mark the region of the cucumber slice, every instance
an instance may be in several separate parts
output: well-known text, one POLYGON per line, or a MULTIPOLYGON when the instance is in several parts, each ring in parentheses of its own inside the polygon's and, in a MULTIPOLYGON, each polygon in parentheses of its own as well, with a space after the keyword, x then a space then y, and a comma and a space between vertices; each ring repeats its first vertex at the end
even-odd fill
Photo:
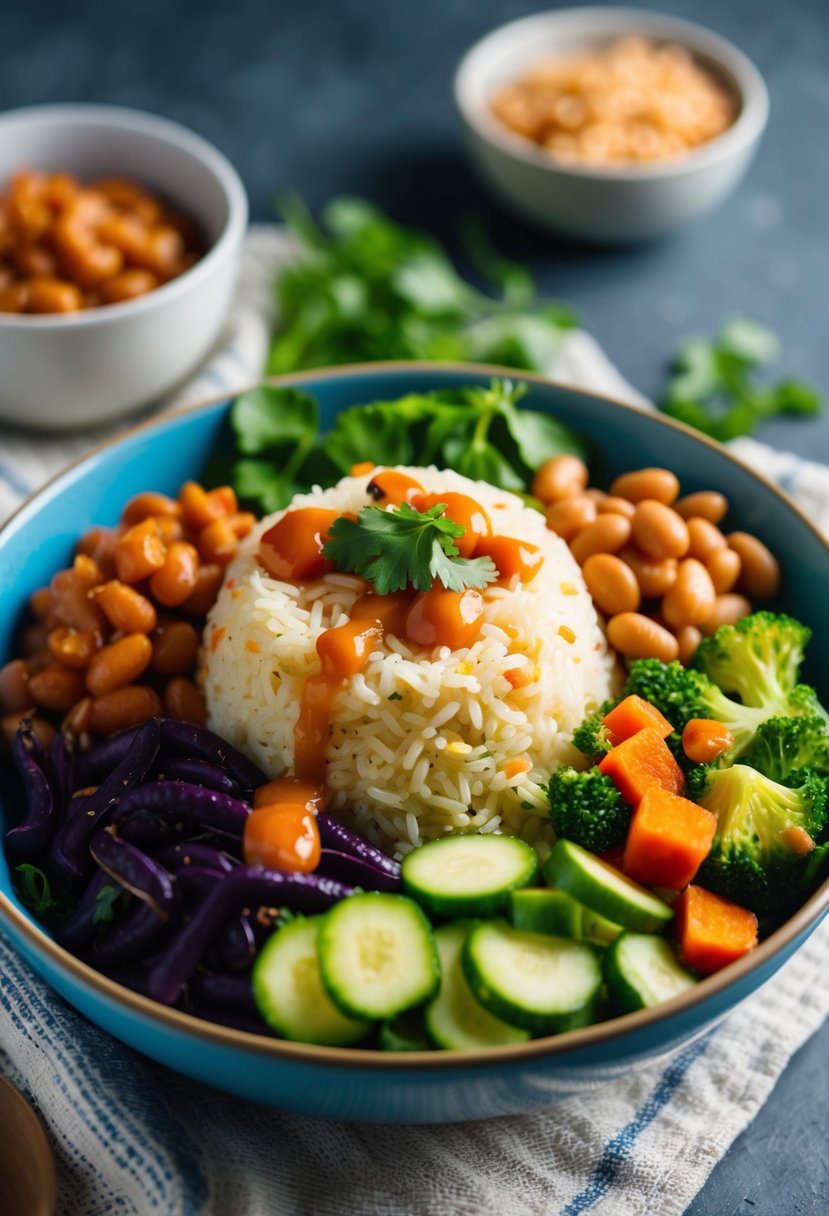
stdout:
POLYGON ((531 885, 537 879, 539 871, 537 854, 531 846, 516 837, 488 835, 460 835, 441 838, 415 849, 403 859, 401 870, 403 889, 423 907, 429 915, 437 918, 488 917, 506 912, 511 890, 531 885))
POLYGON ((647 933, 660 931, 674 917, 672 908, 644 887, 621 874, 592 853, 569 840, 559 840, 545 862, 544 875, 549 883, 564 890, 597 914, 625 928, 647 933))
POLYGON ((613 942, 624 931, 622 926, 602 916, 582 904, 583 915, 581 935, 582 939, 594 942, 605 947, 613 942))
POLYGON ((531 932, 573 938, 583 937, 582 930, 585 908, 565 892, 548 888, 526 888, 509 893, 509 921, 514 928, 531 932))
POLYGON ((496 920, 478 925, 471 930, 462 953, 462 967, 474 995, 486 1009, 511 1024, 538 1034, 553 1034, 591 1024, 603 981, 599 950, 587 943, 514 929, 504 921, 496 920))
POLYGON ((615 1009, 619 1013, 626 1013, 659 1004, 687 990, 699 981, 680 964, 669 943, 663 938, 654 935, 625 932, 608 949, 604 962, 605 976, 609 993, 615 1009))
POLYGON ((425 1030, 422 1009, 409 1010, 388 1022, 381 1023, 378 1035, 378 1045, 382 1051, 428 1051, 432 1047, 425 1030))
POLYGON ((453 1050, 471 1050, 529 1040, 529 1032, 508 1024, 487 1011, 475 998, 464 975, 461 963, 462 950, 474 922, 458 921, 442 926, 435 934, 441 967, 441 985, 439 993, 425 1008, 424 1017, 427 1033, 436 1047, 453 1050))
POLYGON ((322 916, 295 919, 272 934, 259 952, 252 971, 252 989, 257 1008, 267 1024, 285 1039, 315 1044, 337 1046, 353 1044, 365 1037, 371 1028, 367 1022, 346 1017, 330 1000, 323 989, 317 957, 317 938, 322 916))
POLYGON ((324 988, 337 1007, 350 1017, 388 1020, 434 996, 439 986, 440 976, 438 956, 431 927, 423 912, 415 902, 402 895, 369 892, 353 895, 334 906, 321 920, 317 943, 321 975, 324 988))

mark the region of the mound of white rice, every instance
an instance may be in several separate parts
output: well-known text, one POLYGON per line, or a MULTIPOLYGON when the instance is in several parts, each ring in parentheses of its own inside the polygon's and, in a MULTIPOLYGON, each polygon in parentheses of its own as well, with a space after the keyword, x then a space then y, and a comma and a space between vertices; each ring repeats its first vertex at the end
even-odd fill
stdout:
MULTIPOLYGON (((543 567, 527 585, 485 590, 485 624, 468 649, 425 652, 389 635, 362 672, 347 681, 336 701, 326 761, 330 807, 380 845, 402 854, 423 841, 455 830, 508 831, 542 846, 551 837, 543 819, 547 804, 538 787, 560 763, 578 758, 570 743, 573 729, 610 695, 612 662, 588 591, 566 544, 547 529, 543 517, 510 493, 437 469, 404 469, 430 492, 456 491, 474 497, 488 513, 495 533, 532 542, 544 551, 543 567), (530 681, 515 689, 506 674, 519 668, 530 681)), ((339 572, 300 586, 270 579, 255 560, 259 536, 283 514, 278 513, 261 522, 229 568, 227 581, 208 619, 205 635, 204 684, 211 728, 242 749, 274 777, 292 769, 295 729, 305 677, 320 670, 315 644, 321 631, 346 622, 351 604, 366 590, 363 581, 339 572)), ((371 501, 365 492, 370 476, 344 478, 334 488, 297 497, 293 504, 356 512, 371 501)))

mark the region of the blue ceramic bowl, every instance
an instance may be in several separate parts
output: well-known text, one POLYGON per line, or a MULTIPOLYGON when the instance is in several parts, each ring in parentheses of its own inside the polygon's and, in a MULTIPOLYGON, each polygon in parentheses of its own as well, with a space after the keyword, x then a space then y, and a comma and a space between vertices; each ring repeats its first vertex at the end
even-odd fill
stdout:
MULTIPOLYGON (((764 983, 808 936, 829 909, 829 881, 751 955, 662 1006, 564 1035, 482 1052, 389 1054, 287 1043, 221 1028, 151 1002, 107 980, 60 948, 15 898, 5 860, 0 855, 0 925, 36 971, 92 1021, 145 1054, 199 1080, 251 1099, 303 1113, 353 1121, 446 1122, 530 1111, 595 1086, 693 1041, 764 983)), ((229 402, 222 401, 139 428, 67 470, 27 503, 0 533, 0 591, 4 608, 0 625, 0 663, 8 657, 29 594, 69 561, 78 534, 95 523, 114 524, 127 498, 148 487, 174 494, 185 479, 197 477, 224 434, 229 402)), ((604 454, 600 477, 651 464, 669 466, 679 475, 684 491, 719 487, 727 493, 740 526, 761 536, 784 561, 784 591, 779 605, 814 627, 829 596, 829 548, 787 498, 713 444, 678 424, 595 396, 558 387, 538 378, 519 376, 529 385, 528 405, 548 411, 592 438, 604 454)), ((462 366, 377 365, 289 377, 281 382, 301 385, 319 397, 325 424, 346 405, 463 383, 487 383, 496 370, 462 366)), ((810 657, 812 682, 829 669, 829 635, 817 627, 810 657)))

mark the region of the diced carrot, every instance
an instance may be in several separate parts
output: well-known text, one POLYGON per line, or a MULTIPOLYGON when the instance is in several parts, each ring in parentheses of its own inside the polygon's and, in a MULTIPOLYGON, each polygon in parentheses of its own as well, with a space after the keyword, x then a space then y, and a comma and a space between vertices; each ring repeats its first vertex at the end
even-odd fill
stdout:
POLYGON ((641 883, 680 890, 692 881, 710 849, 717 828, 717 816, 695 803, 654 786, 647 791, 633 814, 626 841, 623 862, 624 873, 641 883))
POLYGON ((533 681, 531 677, 523 668, 513 668, 504 672, 504 676, 513 689, 517 690, 527 686, 533 681))
POLYGON ((692 885, 686 888, 674 903, 675 918, 674 922, 680 957, 685 964, 704 975, 711 974, 741 957, 756 946, 758 938, 757 918, 752 912, 701 887, 692 885))
POLYGON ((616 746, 641 730, 647 728, 655 728, 663 739, 672 733, 673 727, 654 705, 634 694, 627 697, 603 717, 602 721, 608 733, 608 738, 612 745, 616 746))
POLYGON ((509 781, 520 774, 528 772, 531 768, 531 764, 528 760, 521 758, 514 758, 504 763, 502 771, 509 781))
POLYGON ((681 770, 658 730, 652 727, 646 727, 616 746, 603 758, 598 767, 604 773, 612 778, 625 801, 636 808, 648 789, 654 786, 661 788, 672 794, 680 794, 684 785, 684 778, 681 770))

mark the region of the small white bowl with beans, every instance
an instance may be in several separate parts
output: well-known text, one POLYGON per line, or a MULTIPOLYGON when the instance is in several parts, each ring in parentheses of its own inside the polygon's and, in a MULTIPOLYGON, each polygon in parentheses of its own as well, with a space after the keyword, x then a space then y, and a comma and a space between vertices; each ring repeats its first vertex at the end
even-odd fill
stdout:
POLYGON ((621 474, 604 491, 588 485, 588 467, 575 456, 561 455, 546 462, 536 472, 531 493, 544 505, 548 527, 566 541, 579 564, 597 609, 605 616, 608 639, 617 652, 627 658, 653 658, 690 662, 701 639, 725 624, 733 623, 774 598, 780 587, 780 566, 762 540, 744 531, 724 532, 720 527, 728 512, 729 502, 719 490, 696 491, 683 497, 678 477, 666 468, 648 467, 621 474))
POLYGON ((470 48, 457 69, 453 88, 471 159, 482 181, 503 204, 536 225, 587 240, 612 243, 650 239, 672 232, 716 207, 736 188, 756 152, 768 115, 768 92, 756 67, 736 46, 703 27, 663 14, 629 8, 585 7, 542 12, 501 26, 470 48), (696 84, 706 79, 732 98, 730 120, 703 139, 683 114, 690 101, 679 90, 660 105, 657 85, 633 63, 620 65, 619 88, 612 93, 605 84, 614 66, 600 57, 636 44, 653 47, 653 56, 674 57, 680 71, 697 72, 696 84), (564 86, 543 76, 547 65, 582 62, 593 56, 581 78, 568 79, 564 86), (529 75, 541 78, 538 90, 526 100, 519 96, 512 116, 506 91, 524 83, 529 75), (561 118, 560 129, 535 124, 540 107, 549 104, 561 118), (651 89, 654 105, 642 106, 642 94, 651 89))
POLYGON ((248 211, 244 188, 232 165, 216 148, 178 124, 147 114, 118 107, 88 105, 47 105, 0 114, 0 189, 22 168, 53 175, 68 174, 84 185, 105 178, 129 178, 194 221, 203 238, 204 254, 182 273, 139 297, 77 311, 24 314, 0 310, 0 421, 29 428, 69 431, 115 419, 150 404, 175 387, 204 357, 216 338, 230 306, 248 211))

